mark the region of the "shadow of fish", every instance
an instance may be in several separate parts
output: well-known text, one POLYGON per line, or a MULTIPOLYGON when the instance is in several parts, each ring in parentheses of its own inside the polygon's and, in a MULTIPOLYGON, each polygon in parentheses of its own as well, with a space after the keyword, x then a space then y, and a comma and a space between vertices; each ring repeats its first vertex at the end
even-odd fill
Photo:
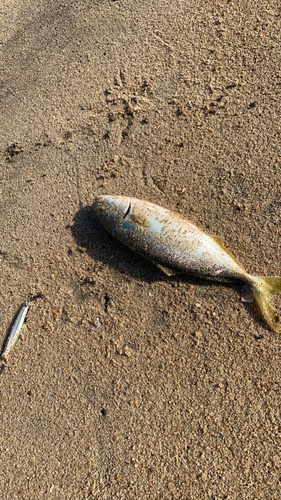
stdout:
POLYGON ((93 210, 97 217, 105 228, 115 237, 128 247, 150 260, 168 275, 183 273, 195 275, 212 280, 228 282, 243 282, 250 287, 251 293, 262 316, 271 329, 278 333, 278 317, 271 301, 272 296, 281 289, 281 277, 269 276, 253 276, 247 273, 243 267, 224 246, 220 238, 208 235, 190 222, 175 213, 149 202, 127 197, 106 195, 94 197, 93 210))

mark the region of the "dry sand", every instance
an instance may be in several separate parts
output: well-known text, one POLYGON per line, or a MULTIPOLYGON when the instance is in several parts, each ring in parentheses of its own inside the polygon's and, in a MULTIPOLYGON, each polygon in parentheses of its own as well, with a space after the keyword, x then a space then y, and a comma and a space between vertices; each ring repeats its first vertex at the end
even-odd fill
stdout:
MULTIPOLYGON (((59 1, 1 0, 1 118, 0 157, 1 299, 0 304, 1 342, 2 346, 16 311, 28 296, 41 292, 45 297, 33 303, 22 335, 0 376, 1 426, 0 500, 30 499, 87 500, 136 499, 237 500, 252 499, 281 500, 281 422, 280 417, 281 337, 267 329, 250 305, 240 302, 240 285, 225 286, 183 277, 171 278, 118 243, 104 231, 91 212, 91 193, 124 194, 146 199, 180 212, 209 233, 219 235, 250 273, 281 275, 280 256, 280 102, 281 80, 280 49, 280 5, 278 1, 112 0, 59 1)), ((280 313, 280 295, 275 301, 280 313)))

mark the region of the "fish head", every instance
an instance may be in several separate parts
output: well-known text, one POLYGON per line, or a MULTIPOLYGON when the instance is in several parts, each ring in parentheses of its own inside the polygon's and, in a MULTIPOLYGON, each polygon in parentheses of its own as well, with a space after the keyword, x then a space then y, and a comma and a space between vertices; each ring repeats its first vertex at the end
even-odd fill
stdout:
POLYGON ((130 211, 131 207, 131 203, 130 198, 121 196, 99 195, 94 198, 94 202, 93 207, 95 213, 98 218, 105 226, 112 221, 121 221, 126 218, 130 211))

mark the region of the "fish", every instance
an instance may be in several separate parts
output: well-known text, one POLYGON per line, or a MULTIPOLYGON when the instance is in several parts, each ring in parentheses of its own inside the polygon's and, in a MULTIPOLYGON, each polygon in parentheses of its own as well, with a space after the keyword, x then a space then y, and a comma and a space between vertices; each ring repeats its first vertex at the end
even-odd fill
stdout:
POLYGON ((134 251, 151 261, 169 276, 179 273, 183 273, 220 282, 238 282, 248 286, 257 310, 271 330, 278 333, 278 322, 279 318, 272 302, 273 295, 281 290, 281 276, 256 276, 249 274, 233 255, 226 249, 220 237, 207 234, 191 222, 180 215, 150 202, 124 196, 104 195, 96 195, 92 207, 95 215, 107 231, 118 240, 134 251))
POLYGON ((24 322, 30 306, 30 302, 25 302, 21 308, 18 314, 12 327, 11 332, 8 338, 7 343, 4 350, 2 354, 2 357, 6 357, 10 351, 15 345, 18 340, 21 333, 22 327, 24 322))

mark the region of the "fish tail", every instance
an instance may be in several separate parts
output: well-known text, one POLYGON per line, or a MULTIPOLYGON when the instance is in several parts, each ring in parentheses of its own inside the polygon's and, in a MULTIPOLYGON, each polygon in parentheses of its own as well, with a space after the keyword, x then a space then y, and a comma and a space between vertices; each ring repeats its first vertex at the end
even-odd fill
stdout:
POLYGON ((265 321, 272 330, 278 333, 278 320, 279 318, 272 302, 272 298, 277 292, 281 291, 281 277, 271 276, 258 276, 260 277, 251 276, 248 283, 250 287, 253 297, 256 303, 258 309, 265 321))

